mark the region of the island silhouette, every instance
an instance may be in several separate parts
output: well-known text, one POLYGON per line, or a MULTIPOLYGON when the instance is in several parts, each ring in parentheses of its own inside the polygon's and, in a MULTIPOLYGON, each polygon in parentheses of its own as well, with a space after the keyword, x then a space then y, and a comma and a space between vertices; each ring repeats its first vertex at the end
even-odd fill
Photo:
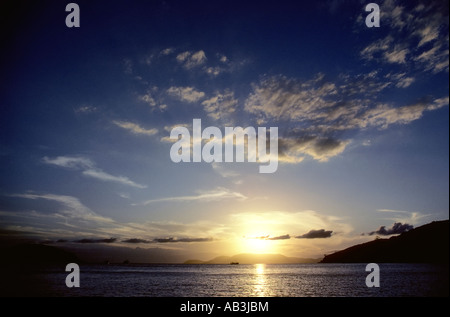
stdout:
POLYGON ((449 265, 449 220, 436 221, 410 230, 399 235, 386 239, 378 238, 372 241, 356 245, 340 251, 325 256, 320 263, 369 263, 373 262, 378 263, 440 263, 449 265))

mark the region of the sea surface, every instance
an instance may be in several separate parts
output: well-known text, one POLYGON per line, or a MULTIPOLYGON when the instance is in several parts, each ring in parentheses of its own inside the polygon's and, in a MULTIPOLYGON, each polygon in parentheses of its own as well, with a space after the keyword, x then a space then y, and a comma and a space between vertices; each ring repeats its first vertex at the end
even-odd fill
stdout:
POLYGON ((380 264, 380 287, 366 287, 366 277, 371 272, 365 272, 366 264, 303 264, 205 265, 161 264, 80 265, 80 287, 67 288, 65 281, 68 274, 63 266, 42 267, 20 276, 21 283, 25 283, 26 287, 21 289, 24 295, 39 296, 74 297, 82 296, 87 297, 261 297, 409 297, 448 296, 449 289, 448 266, 440 266, 428 264, 380 264))

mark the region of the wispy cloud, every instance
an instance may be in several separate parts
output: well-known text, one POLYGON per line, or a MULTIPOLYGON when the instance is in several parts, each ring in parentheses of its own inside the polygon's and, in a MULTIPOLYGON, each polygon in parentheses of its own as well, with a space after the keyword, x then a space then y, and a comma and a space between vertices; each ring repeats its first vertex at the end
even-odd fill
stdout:
POLYGON ((167 88, 167 93, 171 96, 176 98, 179 100, 191 103, 198 101, 204 97, 205 96, 204 92, 202 92, 197 90, 193 87, 177 87, 173 86, 168 89, 167 88))
POLYGON ((206 61, 207 60, 205 52, 202 50, 200 50, 194 53, 190 51, 186 51, 177 55, 176 59, 184 68, 189 69, 203 65, 206 61))
POLYGON ((178 243, 182 242, 187 243, 204 242, 208 242, 213 241, 213 238, 195 237, 188 237, 182 238, 170 237, 168 238, 155 238, 151 240, 138 238, 131 238, 123 240, 122 241, 122 242, 132 244, 139 244, 158 243, 178 243))
POLYGON ((86 105, 81 105, 81 106, 75 109, 74 110, 76 114, 89 114, 97 112, 99 110, 94 106, 84 104, 86 105))
POLYGON ((155 107, 157 105, 155 100, 150 93, 149 93, 139 96, 139 100, 140 100, 146 103, 152 107, 155 107))
POLYGON ((164 50, 160 51, 160 55, 166 56, 171 54, 174 53, 175 49, 172 47, 168 47, 170 48, 162 49, 164 50))
POLYGON ((287 163, 300 163, 307 155, 319 161, 324 162, 333 157, 342 153, 350 142, 349 140, 343 141, 337 139, 321 137, 309 135, 304 136, 298 135, 300 136, 286 137, 279 138, 279 161, 287 163))
POLYGON ((55 158, 44 157, 42 160, 45 163, 73 169, 87 169, 94 168, 95 165, 93 161, 92 161, 88 158, 80 156, 59 156, 55 158))
POLYGON ((250 237, 245 237, 246 239, 250 239, 267 240, 273 241, 278 240, 288 240, 292 237, 288 234, 285 234, 283 235, 272 237, 269 235, 260 236, 250 237))
POLYGON ((398 45, 392 36, 388 36, 372 43, 363 49, 360 53, 363 59, 372 60, 382 60, 389 63, 406 64, 406 58, 410 51, 405 45, 398 45))
POLYGON ((224 178, 228 178, 231 179, 234 184, 242 184, 243 180, 240 178, 241 174, 234 170, 233 170, 228 166, 224 164, 214 162, 210 164, 213 170, 213 171, 217 173, 224 178))
POLYGON ((211 238, 175 238, 171 237, 169 238, 156 238, 152 241, 159 243, 170 243, 185 242, 189 243, 194 242, 209 242, 214 240, 211 238))
POLYGON ((8 219, 9 225, 1 227, 8 231, 15 232, 19 235, 24 235, 49 241, 65 243, 93 244, 102 243, 122 243, 126 244, 178 242, 183 243, 207 242, 215 240, 214 236, 220 233, 224 226, 220 224, 206 221, 199 221, 191 223, 169 222, 146 222, 136 223, 128 222, 122 223, 96 213, 80 202, 78 198, 70 196, 47 194, 23 193, 25 194, 13 194, 8 196, 22 199, 45 200, 52 203, 41 207, 43 211, 0 211, 1 219, 8 219))
POLYGON ((388 87, 407 88, 416 80, 405 73, 391 73, 381 76, 375 71, 365 75, 359 75, 355 76, 343 75, 335 82, 328 81, 323 74, 318 74, 312 79, 303 81, 283 76, 274 76, 263 79, 258 83, 253 85, 253 91, 245 102, 245 111, 255 115, 257 123, 272 122, 286 126, 295 126, 280 136, 279 143, 280 147, 279 154, 279 162, 299 163, 307 157, 320 161, 325 161, 344 152, 351 139, 343 140, 338 137, 345 131, 351 131, 356 132, 368 129, 386 129, 391 125, 408 124, 421 118, 426 111, 432 111, 448 105, 448 96, 434 99, 429 97, 420 100, 416 102, 400 106, 389 102, 378 102, 374 94, 379 92, 388 87))
POLYGON ((380 6, 383 12, 382 16, 383 22, 389 29, 389 34, 371 43, 361 50, 360 54, 363 59, 370 61, 377 61, 383 63, 396 64, 421 71, 429 71, 436 73, 449 70, 448 19, 448 9, 443 2, 435 2, 419 3, 413 10, 409 10, 398 1, 390 0, 385 0, 380 6))
POLYGON ((289 234, 286 234, 284 235, 272 237, 268 237, 267 240, 287 240, 291 238, 289 234))
MULTIPOLYGON (((434 110, 447 105, 446 101, 448 97, 433 99, 425 99, 408 105, 398 106, 388 103, 371 102, 367 99, 373 93, 371 89, 356 87, 348 78, 344 78, 344 82, 337 84, 325 81, 323 75, 319 74, 315 78, 303 82, 281 76, 271 77, 254 86, 254 91, 246 101, 245 110, 256 115, 264 121, 271 120, 315 124, 307 130, 313 133, 373 127, 378 128, 386 128, 392 124, 404 124, 419 119, 425 111, 434 110), (356 97, 343 102, 343 98, 349 95, 359 94, 361 98, 356 97)), ((413 80, 403 74, 389 75, 395 78, 395 83, 405 86, 413 80)), ((383 83, 381 90, 385 88, 383 83)))
POLYGON ((181 196, 167 197, 149 200, 137 205, 147 205, 152 203, 163 202, 177 202, 198 201, 203 201, 207 202, 212 201, 218 201, 226 199, 233 199, 244 200, 248 198, 246 196, 238 192, 234 192, 228 189, 222 187, 218 187, 217 189, 206 191, 198 191, 198 195, 185 196, 181 196))
MULTIPOLYGON (((141 94, 138 94, 138 100, 146 104, 153 110, 159 109, 161 112, 166 110, 167 106, 164 102, 164 98, 163 94, 160 89, 160 88, 154 85, 148 88, 145 93, 141 94)), ((149 83, 145 83, 146 86, 149 83)))
POLYGON ((398 88, 406 88, 408 87, 415 82, 415 78, 413 77, 407 76, 407 73, 403 72, 405 73, 399 73, 392 75, 392 78, 396 81, 395 86, 398 88))
POLYGON ((142 128, 140 125, 130 122, 122 121, 113 121, 113 123, 117 126, 122 128, 134 134, 141 135, 146 135, 151 136, 157 133, 158 133, 158 129, 155 128, 149 129, 142 128))
POLYGON ((408 213, 408 214, 411 212, 407 211, 400 210, 386 209, 378 209, 377 211, 381 212, 394 213, 408 213))
POLYGON ((231 90, 227 90, 222 93, 217 93, 212 97, 202 102, 204 109, 208 116, 216 120, 223 118, 227 118, 231 113, 235 112, 238 100, 234 98, 234 94, 231 90))
MULTIPOLYGON (((40 199, 56 202, 62 205, 60 212, 65 217, 77 220, 82 220, 92 222, 101 223, 105 223, 110 224, 115 222, 110 218, 101 216, 97 214, 81 203, 79 199, 75 197, 71 196, 50 194, 35 194, 28 193, 24 194, 13 194, 9 196, 14 197, 37 200, 40 199)), ((39 215, 36 211, 35 215, 39 215)))
POLYGON ((133 181, 126 177, 122 176, 117 176, 107 173, 96 167, 94 162, 87 158, 80 156, 59 156, 55 158, 51 158, 45 157, 42 160, 44 163, 77 170, 82 170, 82 174, 89 177, 104 181, 114 182, 120 184, 142 189, 148 187, 145 185, 139 184, 133 181))
POLYGON ((142 185, 130 180, 129 178, 122 176, 115 176, 96 169, 90 169, 88 170, 84 170, 82 173, 83 175, 98 179, 104 181, 108 181, 118 183, 120 184, 129 186, 143 189, 147 187, 146 185, 142 185))
POLYGON ((298 121, 308 119, 314 119, 318 116, 319 111, 327 108, 333 105, 334 101, 330 97, 337 94, 337 89, 334 83, 324 81, 324 74, 318 74, 316 77, 308 81, 302 82, 282 76, 276 76, 264 79, 258 84, 253 84, 253 93, 250 95, 245 104, 245 110, 262 118, 270 118, 278 120, 293 120, 298 121))
POLYGON ((423 223, 424 219, 430 216, 430 214, 426 214, 421 212, 415 211, 396 210, 392 209, 377 209, 377 212, 383 213, 390 216, 388 216, 383 218, 384 219, 392 221, 396 223, 408 223, 414 225, 418 225, 423 223))
POLYGON ((127 58, 123 60, 123 64, 124 72, 129 75, 131 75, 133 72, 133 62, 129 59, 127 58))

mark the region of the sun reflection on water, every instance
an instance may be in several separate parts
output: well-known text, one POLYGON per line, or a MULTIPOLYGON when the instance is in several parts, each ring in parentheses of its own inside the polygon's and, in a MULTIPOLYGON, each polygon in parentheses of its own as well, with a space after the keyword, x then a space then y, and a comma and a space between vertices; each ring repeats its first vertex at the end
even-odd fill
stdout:
POLYGON ((264 264, 255 264, 254 267, 254 291, 253 289, 254 296, 262 296, 260 297, 268 296, 267 282, 266 273, 266 265, 264 264))

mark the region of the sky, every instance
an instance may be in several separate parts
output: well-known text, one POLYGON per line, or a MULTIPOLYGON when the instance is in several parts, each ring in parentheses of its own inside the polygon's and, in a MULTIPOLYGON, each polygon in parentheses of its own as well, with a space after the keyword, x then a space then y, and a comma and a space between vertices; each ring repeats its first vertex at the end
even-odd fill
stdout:
POLYGON ((80 10, 80 27, 66 27, 66 2, 52 1, 2 3, 0 101, 0 234, 2 241, 31 241, 111 256, 115 250, 139 252, 141 261, 185 260, 192 258, 207 260, 215 256, 243 253, 278 253, 291 257, 314 258, 378 237, 388 237, 449 216, 449 34, 448 1, 379 1, 380 27, 366 27, 366 1, 240 1, 76 1, 80 10), (225 127, 278 127, 278 167, 274 173, 259 173, 260 162, 173 162, 169 153, 177 140, 169 138, 174 127, 185 127, 192 135, 194 119, 201 119, 201 128, 216 127, 224 134, 225 127))

